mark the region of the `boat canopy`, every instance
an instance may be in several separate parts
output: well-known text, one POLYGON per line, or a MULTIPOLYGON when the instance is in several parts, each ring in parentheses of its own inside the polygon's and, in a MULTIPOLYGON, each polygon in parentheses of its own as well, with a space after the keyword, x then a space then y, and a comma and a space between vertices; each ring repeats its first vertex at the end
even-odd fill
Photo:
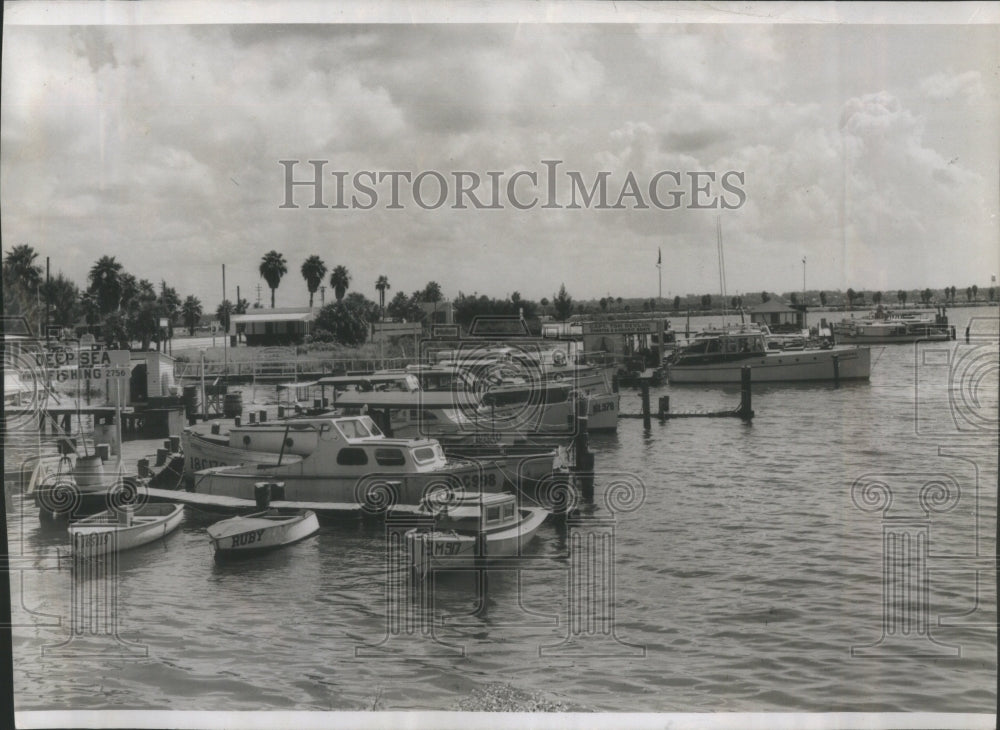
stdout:
POLYGON ((372 408, 433 410, 455 408, 462 405, 461 401, 457 400, 455 394, 449 391, 413 391, 407 392, 395 391, 365 392, 347 393, 337 398, 337 406, 345 408, 361 408, 365 406, 372 408))

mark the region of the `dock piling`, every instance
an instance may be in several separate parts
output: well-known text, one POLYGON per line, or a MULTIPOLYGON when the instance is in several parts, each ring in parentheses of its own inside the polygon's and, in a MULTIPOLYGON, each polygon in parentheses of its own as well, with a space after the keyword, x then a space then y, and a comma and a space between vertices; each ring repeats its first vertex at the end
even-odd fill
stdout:
POLYGON ((163 448, 158 448, 156 453, 156 457, 155 466, 160 467, 164 466, 166 463, 168 454, 168 450, 163 448))
POLYGON ((574 441, 576 476, 579 489, 584 500, 592 502, 594 494, 594 475, 593 471, 595 459, 589 449, 588 430, 588 417, 584 415, 576 417, 576 430, 574 441))
POLYGON ((644 430, 648 431, 651 429, 650 410, 649 387, 649 380, 644 377, 641 381, 642 413, 644 430))
POLYGON ((660 419, 663 420, 665 416, 670 410, 670 395, 659 396, 658 407, 658 414, 660 419))
POLYGON ((214 422, 211 426, 211 433, 214 435, 218 435, 221 431, 220 424, 214 422))
POLYGON ((741 419, 745 421, 751 420, 754 414, 752 407, 751 375, 752 371, 751 366, 743 366, 741 369, 741 398, 738 413, 741 419))
POLYGON ((175 436, 173 435, 169 437, 169 447, 171 453, 179 453, 181 446, 181 441, 180 436, 175 436))
POLYGON ((834 377, 834 381, 835 387, 839 387, 839 355, 833 355, 832 357, 834 377))
POLYGON ((105 443, 96 445, 96 450, 98 455, 103 463, 109 461, 110 455, 110 445, 105 443))

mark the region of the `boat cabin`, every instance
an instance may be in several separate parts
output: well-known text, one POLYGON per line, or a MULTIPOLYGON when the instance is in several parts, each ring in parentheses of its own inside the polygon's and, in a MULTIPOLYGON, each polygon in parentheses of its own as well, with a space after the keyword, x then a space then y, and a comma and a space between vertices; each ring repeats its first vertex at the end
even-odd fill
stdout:
POLYGON ((763 354, 768 350, 767 336, 761 329, 742 329, 731 331, 708 332, 697 334, 692 343, 675 352, 675 363, 694 364, 700 362, 716 362, 724 360, 739 359, 763 354))
POLYGON ((507 493, 465 493, 458 496, 457 504, 438 507, 424 506, 424 511, 435 512, 435 529, 450 529, 459 532, 486 532, 505 528, 517 522, 518 514, 515 495, 507 493))

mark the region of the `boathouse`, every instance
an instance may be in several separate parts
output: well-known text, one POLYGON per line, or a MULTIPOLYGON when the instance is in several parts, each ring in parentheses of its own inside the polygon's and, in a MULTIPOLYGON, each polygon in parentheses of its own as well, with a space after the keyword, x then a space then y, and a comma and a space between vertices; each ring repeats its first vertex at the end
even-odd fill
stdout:
POLYGON ((780 300, 771 300, 751 308, 750 312, 751 322, 766 325, 772 331, 789 331, 806 329, 805 308, 801 306, 795 308, 780 300))
POLYGON ((250 311, 244 314, 233 314, 231 320, 237 335, 242 335, 247 345, 293 345, 302 343, 311 330, 312 323, 318 313, 318 309, 305 307, 291 308, 259 309, 250 311))

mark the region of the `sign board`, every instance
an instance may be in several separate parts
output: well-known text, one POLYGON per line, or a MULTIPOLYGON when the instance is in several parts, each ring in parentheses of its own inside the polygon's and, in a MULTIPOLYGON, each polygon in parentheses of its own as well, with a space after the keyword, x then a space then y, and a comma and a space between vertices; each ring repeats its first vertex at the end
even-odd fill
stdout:
POLYGON ((169 322, 168 318, 160 318, 159 321, 159 327, 162 328, 166 328, 169 326, 169 322))
POLYGON ((52 348, 36 355, 36 365, 47 373, 49 380, 56 383, 83 380, 98 380, 111 379, 127 382, 131 374, 130 359, 130 352, 126 350, 56 349, 52 348))
POLYGON ((459 325, 435 324, 432 327, 432 338, 437 339, 459 339, 460 335, 459 325))
POLYGON ((662 320, 649 319, 645 320, 594 321, 582 323, 583 334, 651 334, 659 331, 662 327, 662 320))
POLYGON ((424 328, 420 322, 378 322, 372 324, 372 341, 381 341, 391 337, 421 337, 424 328))

